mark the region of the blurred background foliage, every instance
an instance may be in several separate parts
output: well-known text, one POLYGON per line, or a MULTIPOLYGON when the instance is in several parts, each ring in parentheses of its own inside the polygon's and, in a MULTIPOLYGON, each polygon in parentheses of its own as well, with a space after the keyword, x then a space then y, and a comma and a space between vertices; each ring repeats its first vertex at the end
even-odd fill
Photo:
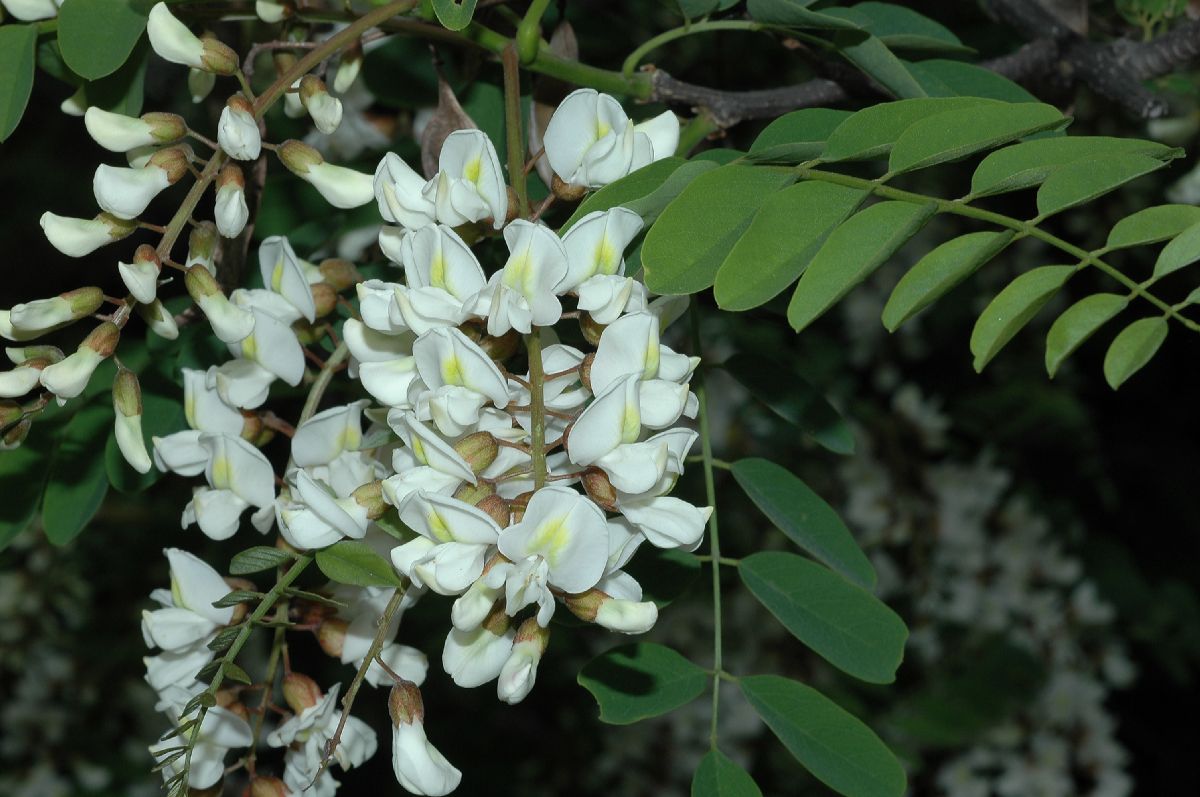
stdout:
MULTIPOLYGON (((884 268, 836 311, 797 337, 786 327, 782 299, 747 314, 722 314, 703 296, 705 355, 715 363, 750 352, 778 386, 814 385, 841 410, 853 434, 855 453, 843 457, 817 445, 723 372, 713 373, 717 457, 766 456, 795 472, 842 513, 881 571, 881 593, 914 630, 897 685, 871 688, 841 678, 765 617, 742 590, 728 593, 726 646, 732 669, 802 675, 866 719, 909 763, 914 795, 1195 794, 1200 782, 1192 757, 1200 739, 1193 718, 1200 710, 1200 603, 1195 563, 1200 561, 1196 349, 1188 335, 1171 336, 1155 362, 1115 393, 1103 383, 1100 346, 1087 346, 1050 382, 1041 361, 1050 307, 981 376, 973 372, 966 342, 973 319, 1001 284, 1052 255, 1025 240, 897 335, 888 336, 877 317, 902 268, 884 268)), ((167 575, 161 548, 181 544, 214 563, 226 562, 247 540, 214 543, 178 527, 189 485, 167 477, 140 494, 110 490, 87 530, 64 547, 52 547, 35 524, 0 552, 0 794, 26 797, 156 794, 145 748, 162 725, 141 675, 138 613, 167 575)), ((425 690, 431 736, 466 774, 460 794, 682 795, 706 743, 708 711, 702 700, 670 716, 627 727, 601 726, 592 699, 574 680, 582 664, 615 641, 594 629, 560 629, 534 694, 516 709, 497 703, 490 691, 453 688, 435 663, 425 690)), ((110 251, 69 262, 49 247, 37 225, 42 211, 91 216, 90 174, 105 154, 59 106, 72 87, 39 74, 26 120, 0 151, 5 266, 0 306, 92 283, 119 290, 110 251)), ((1197 165, 1197 74, 1181 73, 1156 82, 1172 104, 1172 119, 1149 127, 1085 91, 1035 84, 1029 90, 1074 115, 1073 133, 1162 138, 1189 149, 1189 157, 1057 222, 1055 231, 1085 246, 1098 246, 1113 221, 1172 192, 1200 200, 1185 175, 1197 165)), ((436 101, 436 77, 427 41, 397 37, 368 52, 359 107, 379 142, 415 163, 414 121, 436 101)), ((795 52, 758 35, 736 31, 685 38, 651 54, 680 79, 733 90, 782 85, 812 76, 795 52)), ((354 251, 370 238, 374 208, 333 212, 309 189, 272 162, 254 237, 287 233, 300 254, 354 251)), ((681 22, 676 2, 572 1, 570 14, 584 61, 616 69, 633 46, 681 22)), ((723 749, 747 766, 768 796, 822 792, 793 765, 732 689, 725 692, 723 749)), ((499 67, 476 54, 438 45, 433 53, 469 115, 498 141, 503 128, 499 67)), ((732 557, 784 544, 724 472, 717 474, 725 552, 732 557)), ((905 3, 945 24, 984 58, 1009 53, 1022 42, 971 4, 930 2, 905 3)), ((702 664, 710 655, 710 599, 700 586, 668 608, 650 638, 671 643, 702 664)), ((144 73, 145 108, 183 112, 200 130, 213 129, 221 98, 190 105, 182 71, 154 62, 144 73)), ((0 453, 1 515, 10 524, 29 517, 41 478, 19 451, 0 453)), ((142 352, 155 374, 148 392, 178 399, 178 365, 213 358, 198 336, 176 353, 156 344, 142 352)), ((1145 17, 1152 3, 1124 1, 1087 6, 1091 31, 1100 38, 1170 24, 1145 17)), ((405 618, 404 642, 440 652, 440 604, 433 602, 405 618)), ((384 755, 344 777, 344 794, 396 789, 384 755)), ((293 663, 322 682, 347 676, 310 641, 293 646, 293 663)), ((57 512, 82 512, 99 499, 84 473, 65 474, 82 486, 47 500, 57 512)), ((78 468, 92 471, 105 461, 105 434, 83 435, 78 468)), ((763 125, 745 122, 701 147, 746 147, 763 125)), ((325 141, 349 165, 372 171, 379 150, 347 151, 325 141)), ((357 704, 375 727, 387 727, 384 694, 357 704)), ((272 141, 304 132, 277 112, 269 120, 272 141)), ((1150 253, 1139 249, 1120 264, 1133 275, 1150 268, 1150 253)), ((687 499, 703 502, 698 468, 680 486, 687 499)), ((1020 191, 996 203, 1019 216, 1031 197, 1020 191)), ((679 591, 697 576, 693 567, 675 566, 679 591)), ((159 423, 170 429, 177 406, 164 400, 159 423)), ((970 172, 949 169, 937 176, 963 185, 970 172)), ((1058 309, 1093 285, 1066 290, 1058 309)), ((294 417, 299 402, 275 410, 294 417)), ((660 109, 632 108, 640 118, 660 109)))

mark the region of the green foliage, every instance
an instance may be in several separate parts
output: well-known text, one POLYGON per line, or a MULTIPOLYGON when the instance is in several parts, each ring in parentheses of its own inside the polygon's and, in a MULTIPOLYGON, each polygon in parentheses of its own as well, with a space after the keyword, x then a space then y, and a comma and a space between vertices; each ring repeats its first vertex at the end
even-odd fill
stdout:
POLYGON ((6 140, 15 129, 24 113, 33 85, 37 28, 32 25, 4 25, 0 30, 0 142, 6 140))
POLYGON ((1193 225, 1200 222, 1200 207, 1189 205, 1169 204, 1149 207, 1136 212, 1120 220, 1110 231, 1105 248, 1107 251, 1155 243, 1172 239, 1193 225))
POLYGON ((64 61, 76 74, 87 80, 96 80, 111 74, 125 63, 145 28, 151 3, 140 0, 66 0, 59 12, 58 21, 58 41, 64 61))
POLYGON ((780 160, 784 162, 798 162, 818 156, 824 148, 824 143, 832 131, 850 115, 849 111, 820 108, 813 108, 794 111, 783 115, 769 123, 756 138, 747 153, 751 160, 762 161, 780 160))
POLYGON ((1077 270, 1074 266, 1057 265, 1038 267, 1017 277, 995 296, 980 315, 973 329, 970 340, 970 348, 974 358, 974 369, 979 372, 1013 338, 1054 295, 1077 270))
POLYGON ((343 540, 327 548, 317 551, 316 562, 322 573, 335 582, 361 586, 388 586, 402 589, 404 585, 390 563, 378 554, 368 544, 355 540, 343 540))
POLYGON ((799 374, 791 363, 749 352, 743 352, 727 360, 723 367, 749 391, 755 399, 763 403, 777 415, 803 432, 815 442, 833 453, 850 455, 854 450, 854 437, 848 423, 819 391, 799 374))
POLYGON ((691 797, 762 797, 762 793, 749 774, 717 749, 712 749, 702 760, 695 774, 691 788, 691 797))
POLYGON ((1166 319, 1161 317, 1149 317, 1132 322, 1122 330, 1112 342, 1106 354, 1103 367, 1105 377, 1110 386, 1115 389, 1148 363, 1164 342, 1169 329, 1166 319))
POLYGON ((433 7, 439 21, 448 29, 454 31, 461 31, 471 23, 477 4, 479 0, 433 0, 433 7))
POLYGON ((779 676, 761 675, 742 677, 739 682, 746 699, 794 757, 818 779, 839 793, 851 797, 900 797, 907 789, 904 769, 878 737, 862 722, 811 687, 779 676))
POLYGON ((732 473, 739 486, 770 521, 794 543, 846 578, 864 588, 873 589, 876 583, 875 571, 838 514, 803 482, 785 469, 764 459, 743 459, 733 464, 732 473))
POLYGON ((971 197, 980 197, 1018 190, 1039 185, 1063 167, 1078 162, 1092 164, 1123 155, 1147 155, 1162 161, 1174 156, 1175 150, 1156 142, 1104 137, 1056 137, 1028 140, 996 151, 985 157, 975 169, 971 183, 971 197))
POLYGON ((94 402, 79 410, 64 429, 62 440, 52 462, 42 503, 42 521, 47 539, 56 545, 63 545, 71 541, 83 530, 99 508, 108 490, 108 480, 103 457, 97 455, 103 448, 114 419, 112 405, 106 402, 94 402))
POLYGON ((664 714, 690 702, 702 693, 708 681, 706 672, 671 648, 652 643, 635 643, 614 648, 590 661, 578 674, 578 683, 593 694, 600 708, 600 719, 606 723, 624 725, 664 714))
POLYGON ((1121 312, 1129 304, 1129 298, 1118 294, 1098 293, 1079 300, 1058 317, 1048 332, 1046 346, 1046 366, 1048 374, 1053 377, 1064 360, 1105 323, 1121 312))
POLYGON ((290 553, 282 549, 264 546, 255 546, 235 555, 230 562, 229 571, 232 575, 245 575, 272 569, 293 561, 295 557, 290 553))
POLYGON ((857 678, 872 683, 891 683, 902 659, 908 631, 900 617, 867 591, 822 566, 796 554, 768 551, 755 553, 741 560, 738 573, 747 587, 793 635, 836 667, 857 678))

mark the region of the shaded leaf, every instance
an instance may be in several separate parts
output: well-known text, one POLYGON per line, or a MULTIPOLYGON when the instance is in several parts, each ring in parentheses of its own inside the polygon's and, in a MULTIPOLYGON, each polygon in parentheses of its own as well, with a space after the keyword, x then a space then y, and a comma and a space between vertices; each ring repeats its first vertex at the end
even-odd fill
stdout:
POLYGON ((126 62, 146 26, 150 3, 137 0, 67 0, 59 11, 57 36, 63 59, 74 72, 86 80, 97 80, 114 72, 126 62))
POLYGON ((34 79, 35 51, 37 40, 37 28, 33 25, 8 24, 0 27, 0 142, 6 140, 16 128, 22 118, 30 96, 34 79))
POLYGON ((1053 378, 1063 361, 1105 323, 1121 312, 1128 305, 1129 297, 1108 293, 1099 293, 1081 299, 1066 310, 1055 321, 1047 334, 1045 362, 1048 373, 1053 378))
POLYGON ((886 89, 889 93, 898 98, 918 98, 927 96, 925 90, 909 70, 907 64, 895 55, 883 41, 874 35, 863 36, 859 31, 838 31, 833 39, 843 57, 886 89))
POLYGON ((740 678, 740 687, 748 701, 776 736, 800 763, 822 782, 839 793, 851 797, 901 797, 906 791, 906 778, 904 769, 875 733, 858 719, 812 688, 780 676, 760 675, 740 678))
POLYGON ((1018 84, 990 70, 966 62, 942 59, 928 59, 909 64, 909 71, 920 83, 930 97, 973 97, 986 98, 1008 102, 1038 102, 1037 98, 1018 84))
POLYGON ((1195 224, 1200 223, 1200 207, 1180 204, 1169 204, 1145 208, 1122 219, 1111 229, 1105 246, 1106 250, 1111 250, 1155 243, 1173 238, 1195 224))
POLYGON ((856 112, 831 133, 821 157, 827 161, 833 161, 874 158, 887 153, 893 144, 909 126, 930 115, 957 109, 991 104, 997 101, 968 97, 939 97, 911 99, 878 104, 856 112))
POLYGON ((892 292, 882 314, 882 322, 889 331, 893 331, 905 321, 935 301, 1001 251, 1015 237, 1012 231, 980 231, 960 236, 943 243, 928 253, 905 273, 892 292))
POLYGON ((478 0, 432 0, 434 11, 439 21, 449 30, 458 31, 465 29, 471 23, 477 4, 478 0))
POLYGON ((1156 260, 1152 276, 1156 280, 1194 263, 1200 259, 1200 221, 1181 232, 1164 247, 1156 260))
POLYGON ((215 607, 222 608, 238 605, 244 603, 256 602, 264 597, 263 593, 247 590, 234 590, 211 604, 215 607))
POLYGON ((861 2, 849 8, 826 8, 823 13, 852 21, 864 30, 876 36, 891 49, 915 50, 925 52, 958 53, 971 53, 972 49, 964 46, 955 34, 939 23, 911 9, 890 3, 876 2, 861 2))
POLYGON ((777 361, 752 353, 741 353, 726 361, 723 366, 730 374, 748 389, 755 398, 763 403, 781 418, 795 426, 824 448, 838 454, 849 454, 854 452, 854 437, 849 425, 819 390, 802 377, 794 368, 783 366, 777 361))
POLYGON ((245 684, 251 684, 252 680, 243 668, 231 661, 223 664, 222 669, 226 678, 232 681, 245 684))
POLYGON ((277 548, 265 546, 256 546, 240 552, 233 557, 230 563, 229 570, 232 575, 245 575, 275 568, 282 565, 291 563, 295 557, 287 551, 277 548))
POLYGON ((866 589, 872 589, 876 584, 876 574, 871 564, 836 511, 797 477, 779 465, 764 459, 741 459, 732 465, 733 476, 745 493, 766 517, 794 543, 843 576, 866 589))
POLYGON ((1000 103, 995 105, 952 110, 930 116, 913 123, 900 135, 890 151, 889 172, 900 173, 959 159, 1033 133, 1059 126, 1066 121, 1056 107, 1040 103, 1000 103))
POLYGON ((565 233, 581 218, 591 212, 607 210, 612 207, 625 205, 652 193, 661 186, 674 171, 687 162, 684 158, 673 156, 649 164, 603 187, 585 198, 559 230, 560 234, 565 233))
POLYGON ((643 600, 650 600, 661 609, 685 593, 700 574, 700 560, 692 553, 675 549, 663 549, 645 546, 623 569, 643 585, 643 600))
POLYGON ((1128 182, 1165 166, 1164 161, 1146 155, 1136 154, 1122 154, 1098 160, 1091 159, 1073 162, 1055 171, 1046 178, 1037 193, 1037 205, 1039 216, 1044 217, 1090 201, 1111 191, 1128 182))
POLYGON ((1167 160, 1174 156, 1177 151, 1155 142, 1105 137, 1060 136, 1036 139, 1015 144, 989 154, 979 163, 972 177, 971 196, 984 196, 1017 190, 1038 185, 1064 165, 1081 161, 1091 162, 1117 155, 1136 154, 1167 160))
POLYGON ((852 676, 871 683, 891 683, 902 659, 908 631, 901 618, 872 594, 819 564, 796 554, 770 551, 755 553, 741 560, 738 570, 743 582, 761 603, 797 638, 831 664, 852 676))
POLYGON ((403 583, 392 567, 391 563, 384 559, 367 544, 356 540, 343 540, 327 548, 317 551, 316 562, 322 573, 335 582, 361 586, 389 586, 398 588, 402 587, 403 583))
POLYGON ((823 313, 877 268, 925 224, 935 211, 934 204, 916 204, 898 201, 885 201, 864 209, 836 228, 825 241, 798 282, 788 309, 788 321, 798 333, 823 313))
POLYGON ((825 142, 834 129, 852 114, 848 111, 818 108, 810 108, 790 112, 774 120, 756 137, 747 154, 750 159, 757 161, 798 162, 814 158, 822 152, 825 142))
POLYGON ((691 787, 691 797, 762 797, 762 792, 749 774, 717 749, 712 749, 702 760, 694 776, 691 787))
POLYGON ((1166 319, 1161 317, 1150 317, 1134 321, 1122 330, 1112 342, 1106 354, 1103 367, 1106 380, 1113 389, 1117 389, 1131 376, 1147 364, 1161 346, 1167 336, 1169 328, 1166 319))
POLYGON ((791 170, 771 167, 756 167, 731 164, 703 173, 689 184, 666 208, 644 239, 642 254, 646 285, 653 292, 663 294, 685 294, 697 292, 712 285, 718 269, 730 250, 748 226, 758 208, 771 194, 793 182, 797 176, 791 170))
POLYGON ((1062 286, 1077 269, 1073 266, 1058 265, 1038 267, 1017 277, 996 295, 980 315, 974 326, 970 341, 970 349, 974 357, 974 369, 980 372, 987 364, 1062 286))
POLYGON ((744 233, 721 264, 714 284, 714 296, 722 309, 735 311, 750 309, 764 304, 792 284, 802 273, 831 230, 853 213, 867 196, 864 190, 817 181, 805 181, 788 187, 767 197, 744 233))
POLYGON ((42 505, 42 521, 47 539, 54 545, 63 545, 73 540, 87 525, 99 508, 108 490, 108 483, 103 456, 97 455, 102 450, 114 418, 112 406, 106 403, 94 403, 80 409, 67 425, 50 470, 42 505))
POLYGON ((592 693, 599 705, 601 721, 612 724, 628 724, 669 712, 690 702, 703 692, 709 679, 706 672, 671 648, 652 643, 635 643, 614 648, 597 657, 584 666, 577 677, 578 683, 592 693))
POLYGON ((809 10, 815 0, 748 0, 747 9, 752 18, 760 22, 800 28, 833 29, 857 29, 857 24, 849 20, 809 10))

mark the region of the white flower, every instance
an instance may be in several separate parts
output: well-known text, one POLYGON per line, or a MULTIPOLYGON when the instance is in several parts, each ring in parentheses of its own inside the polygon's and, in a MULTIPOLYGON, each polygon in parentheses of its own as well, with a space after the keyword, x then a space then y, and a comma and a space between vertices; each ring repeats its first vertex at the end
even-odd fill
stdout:
POLYGON ((25 22, 30 22, 57 17, 58 8, 64 0, 0 0, 0 4, 16 19, 25 22))
POLYGON ((436 207, 434 201, 423 193, 426 181, 394 153, 387 153, 381 160, 373 177, 373 190, 381 215, 386 221, 398 224, 410 229, 416 229, 435 223, 436 207))
POLYGON ((184 651, 211 638, 215 631, 232 620, 233 607, 216 608, 212 605, 231 591, 227 583, 210 565, 191 553, 175 548, 163 549, 170 565, 171 588, 169 592, 158 591, 154 596, 164 601, 164 607, 153 611, 144 611, 142 615, 142 632, 147 644, 169 651, 184 651))
POLYGON ((330 95, 322 81, 314 75, 307 75, 301 79, 299 92, 302 103, 312 119, 315 126, 319 132, 328 135, 334 133, 340 125, 343 114, 342 103, 336 98, 330 95))
POLYGON ((535 622, 525 621, 516 634, 515 641, 498 677, 497 684, 497 694, 499 699, 511 705, 521 702, 530 692, 535 684, 539 664, 549 641, 549 631, 540 626, 535 622))
MULTIPOLYGON (((512 650, 516 629, 506 628, 499 634, 494 633, 487 624, 466 632, 455 628, 447 635, 443 650, 442 661, 444 670, 459 687, 474 688, 497 678, 501 672, 512 650)), ((505 617, 503 626, 509 625, 505 617)))
POLYGON ((455 327, 431 329, 416 340, 412 347, 418 373, 427 388, 434 391, 447 386, 464 388, 490 400, 495 407, 502 409, 509 403, 508 382, 488 355, 455 327))
POLYGON ((607 210, 590 213, 578 220, 562 238, 562 244, 566 252, 569 270, 555 289, 560 293, 574 290, 594 275, 616 275, 624 273, 623 252, 641 230, 643 225, 641 217, 635 212, 618 206, 607 210))
POLYGON ((95 198, 102 209, 121 219, 134 219, 142 213, 155 196, 171 184, 170 177, 166 170, 153 165, 136 168, 116 167, 101 163, 95 173, 93 183, 95 198))
POLYGON ((308 182, 333 206, 340 209, 352 209, 369 203, 374 196, 372 176, 345 167, 323 162, 309 167, 308 171, 301 176, 308 182))
POLYGON ((362 411, 368 402, 360 400, 347 405, 332 407, 315 414, 297 428, 291 442, 292 459, 300 468, 331 463, 344 452, 357 450, 362 440, 361 421, 362 411))
POLYGON ((251 506, 259 508, 252 517, 252 522, 258 530, 265 533, 273 523, 275 497, 273 469, 263 454, 243 439, 224 434, 205 434, 200 437, 200 443, 209 453, 204 473, 211 489, 197 489, 183 512, 183 527, 197 523, 205 534, 215 540, 227 539, 237 531, 242 511, 251 506))
POLYGON ((249 219, 249 211, 243 188, 235 184, 229 183, 218 188, 215 199, 214 218, 217 228, 221 235, 227 238, 234 238, 240 235, 249 219))
POLYGON ((289 542, 298 548, 313 549, 325 547, 347 537, 360 540, 365 536, 369 522, 367 508, 360 504, 353 496, 341 498, 335 496, 332 491, 303 470, 297 469, 290 476, 293 492, 298 502, 278 507, 282 533, 289 542))
POLYGON ((445 138, 439 158, 439 173, 422 189, 425 197, 434 199, 437 220, 452 227, 488 218, 492 219, 494 228, 499 229, 505 225, 508 206, 507 188, 494 146, 486 134, 478 130, 464 129, 454 131, 445 138))
POLYGON ((142 427, 142 414, 127 416, 118 410, 115 414, 114 423, 114 438, 123 457, 130 466, 139 473, 145 474, 151 469, 152 465, 150 457, 146 447, 142 427))
POLYGON ((157 291, 160 266, 157 259, 139 257, 136 253, 132 263, 118 262, 118 270, 121 278, 126 287, 138 302, 147 303, 154 301, 157 291))
POLYGON ((442 595, 456 595, 465 591, 481 574, 491 546, 496 544, 500 528, 488 514, 469 504, 450 497, 418 490, 406 497, 399 507, 400 519, 420 536, 394 549, 391 555, 394 566, 419 586, 426 586, 442 595))
POLYGON ((553 485, 538 490, 530 500, 521 521, 503 530, 498 541, 499 551, 515 563, 535 554, 544 559, 548 566, 548 583, 567 593, 580 593, 594 586, 602 575, 608 554, 608 530, 604 513, 592 502, 568 487, 553 485))
POLYGON ((647 307, 647 290, 644 284, 630 277, 596 274, 586 280, 576 288, 578 296, 577 305, 578 309, 588 312, 595 322, 604 325, 611 324, 624 314, 645 311, 647 307))
POLYGON ((457 326, 476 312, 475 299, 486 286, 486 276, 470 249, 452 229, 443 225, 431 225, 404 234, 400 244, 400 257, 404 266, 407 286, 396 286, 396 303, 405 322, 415 333, 420 334, 434 327, 457 326))
POLYGON ((394 773, 400 785, 412 794, 440 797, 453 791, 461 782, 461 772, 450 764, 440 752, 427 739, 422 722, 414 717, 414 721, 394 723, 392 755, 394 773))
POLYGON ((239 341, 228 344, 230 351, 236 356, 256 363, 276 377, 293 386, 298 385, 303 377, 305 360, 302 347, 291 326, 255 304, 251 294, 239 292, 233 296, 237 303, 248 309, 253 317, 253 328, 250 334, 239 341))
POLYGON ((60 252, 70 257, 82 257, 94 251, 101 246, 120 239, 132 232, 136 225, 105 215, 92 219, 83 219, 59 216, 46 211, 40 218, 40 224, 49 242, 60 252))
POLYGON ((220 116, 218 123, 218 142, 223 150, 231 157, 238 160, 249 161, 257 160, 261 152, 261 136, 258 123, 247 100, 242 95, 234 95, 227 103, 220 116))
POLYGON ((286 238, 281 236, 272 236, 265 239, 259 248, 258 254, 260 270, 264 285, 279 294, 291 304, 302 317, 311 322, 315 319, 315 305, 308 279, 299 259, 286 238))
POLYGON ((93 106, 86 109, 84 116, 85 127, 93 139, 104 148, 113 152, 127 152, 139 148, 161 145, 182 138, 186 130, 181 119, 169 114, 155 114, 144 117, 132 117, 111 112, 93 106))
POLYGON ((46 367, 40 373, 40 380, 42 385, 61 400, 77 397, 86 387, 94 371, 105 358, 105 356, 85 345, 81 345, 76 351, 62 360, 46 367))
POLYGON ((498 337, 512 328, 526 335, 533 325, 548 326, 558 322, 562 311, 555 289, 567 273, 567 254, 560 239, 547 227, 524 220, 515 220, 504 229, 504 238, 511 254, 503 269, 492 276, 488 288, 491 293, 488 317, 488 333, 498 337))
POLYGON ((396 449, 393 454, 393 469, 396 474, 383 481, 383 494, 389 504, 399 507, 408 495, 418 490, 449 495, 463 482, 477 484, 477 478, 470 466, 449 444, 417 419, 411 412, 389 411, 388 423, 405 444, 404 448, 396 449))
POLYGON ((24 396, 38 384, 40 380, 41 367, 25 365, 19 365, 18 367, 0 373, 0 397, 13 398, 24 396))
MULTIPOLYGON (((208 789, 220 781, 224 774, 224 759, 231 749, 247 747, 252 743, 253 737, 249 724, 239 716, 221 707, 213 707, 208 710, 196 733, 196 740, 192 751, 187 784, 193 789, 208 789)), ((189 744, 187 738, 177 735, 151 746, 151 752, 189 744)), ((184 757, 180 756, 169 763, 161 770, 165 782, 183 770, 184 757)))
POLYGON ((679 138, 679 126, 674 114, 669 111, 640 124, 632 124, 615 98, 584 87, 569 94, 556 109, 547 126, 543 139, 546 157, 550 165, 562 180, 572 185, 595 188, 608 184, 643 166, 674 154, 679 138))

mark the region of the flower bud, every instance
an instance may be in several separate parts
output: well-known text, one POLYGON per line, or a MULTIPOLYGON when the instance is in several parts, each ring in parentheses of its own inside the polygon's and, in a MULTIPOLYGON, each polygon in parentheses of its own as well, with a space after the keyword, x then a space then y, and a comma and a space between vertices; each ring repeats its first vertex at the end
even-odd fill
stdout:
POLYGON ((119 367, 112 388, 114 411, 114 435, 120 451, 127 463, 136 471, 143 474, 150 470, 151 462, 142 431, 142 403, 140 386, 136 374, 123 367, 119 367))
POLYGON ((501 336, 483 336, 478 342, 481 349, 495 362, 504 362, 516 352, 520 339, 520 334, 515 330, 510 330, 501 336))
POLYGON ((187 130, 184 120, 178 115, 167 113, 148 113, 140 117, 133 117, 107 111, 95 106, 88 108, 84 115, 85 126, 89 134, 101 146, 112 152, 126 152, 141 147, 172 143, 183 138, 187 130))
POLYGON ((618 512, 617 499, 617 493, 606 473, 598 467, 589 467, 584 472, 581 478, 581 482, 588 497, 607 512, 618 512))
POLYGON ((205 70, 197 68, 191 68, 188 73, 187 84, 192 103, 198 104, 208 97, 215 85, 216 78, 214 74, 205 70))
POLYGON ((106 321, 95 328, 84 340, 75 352, 58 363, 48 366, 42 370, 40 377, 41 384, 61 399, 73 398, 82 393, 97 366, 115 351, 121 331, 114 323, 106 321))
POLYGON ((258 122, 255 118, 253 107, 246 97, 240 93, 229 97, 218 122, 218 143, 229 156, 238 160, 251 161, 256 160, 261 152, 261 136, 258 122))
POLYGON ((45 361, 45 365, 61 361, 64 357, 63 352, 58 347, 50 345, 34 345, 22 347, 7 347, 5 352, 10 361, 19 366, 29 364, 33 361, 45 361))
POLYGON ((222 75, 233 75, 239 67, 236 53, 227 46, 212 38, 201 39, 194 34, 170 12, 165 3, 159 2, 151 9, 147 22, 147 31, 153 50, 165 60, 222 75))
POLYGON ((368 203, 375 199, 373 176, 340 166, 327 163, 316 149, 295 140, 288 140, 279 146, 277 154, 286 167, 314 187, 328 203, 339 209, 351 209, 368 203))
POLYGON ((457 500, 476 506, 483 500, 490 496, 495 495, 495 490, 493 486, 486 482, 481 481, 474 485, 465 482, 458 487, 451 496, 457 500))
POLYGON ((32 417, 26 417, 4 431, 2 436, 0 436, 0 451, 5 450, 11 450, 19 447, 25 440, 32 426, 32 417))
POLYGON ((340 659, 343 651, 349 623, 344 619, 336 617, 331 617, 321 621, 316 633, 319 646, 329 656, 340 659))
POLYGON ((218 241, 218 232, 214 223, 209 221, 203 221, 193 227, 189 234, 186 266, 201 265, 215 277, 216 272, 215 258, 218 241))
POLYGON ((9 312, 9 322, 15 334, 31 337, 56 329, 87 316, 97 311, 104 301, 103 293, 99 287, 85 287, 66 292, 58 296, 14 305, 9 312))
POLYGON ((284 675, 282 689, 285 701, 293 712, 299 714, 304 710, 317 704, 323 696, 323 692, 315 681, 307 676, 294 672, 284 675))
POLYGON ((310 74, 305 76, 300 80, 299 95, 302 103, 312 119, 315 126, 319 132, 327 135, 332 133, 339 127, 343 113, 342 103, 336 98, 330 95, 324 82, 317 76, 310 74))
POLYGON ((565 183, 556 173, 552 179, 550 188, 553 194, 559 199, 570 202, 576 202, 582 199, 586 194, 588 190, 586 186, 578 186, 565 183))
POLYGON ((132 264, 118 263, 119 274, 127 289, 139 303, 148 303, 155 300, 158 280, 161 269, 161 262, 154 247, 143 243, 136 249, 132 264))
POLYGON ((221 290, 214 276, 201 263, 190 267, 186 273, 185 282, 189 294, 208 318, 215 334, 225 343, 236 343, 248 337, 254 330, 254 317, 250 311, 232 304, 221 290))
POLYGON ((495 437, 489 432, 477 432, 466 436, 455 443, 453 447, 455 452, 466 461, 475 474, 479 474, 495 461, 499 448, 495 437))
POLYGON ((272 2, 268 0, 256 0, 255 5, 255 12, 259 19, 268 24, 276 24, 288 18, 294 13, 292 8, 286 4, 278 2, 272 2))
POLYGON ((156 299, 148 304, 138 304, 136 310, 153 332, 166 340, 175 340, 178 336, 178 327, 173 317, 162 304, 160 300, 156 299))
POLYGON ((499 495, 490 495, 478 502, 477 508, 489 515, 501 528, 505 528, 510 525, 511 513, 508 502, 499 495))
POLYGON ((342 52, 333 82, 333 90, 340 95, 344 95, 348 92, 360 73, 363 65, 364 55, 361 38, 352 43, 342 52))
POLYGON ((249 211, 245 196, 245 180, 241 168, 231 162, 223 168, 216 179, 217 186, 214 215, 216 228, 224 237, 234 238, 241 234, 249 218, 249 211))
POLYGON ((520 702, 530 693, 536 680, 537 669, 549 641, 550 629, 541 627, 534 618, 527 618, 518 629, 512 650, 502 669, 497 682, 497 692, 499 699, 512 705, 520 702))
POLYGON ((388 702, 391 719, 394 726, 419 723, 423 724, 424 716, 423 702, 419 688, 413 682, 401 679, 392 688, 388 702))
POLYGON ((182 144, 158 150, 150 157, 147 163, 147 167, 155 167, 166 173, 169 184, 174 184, 188 173, 190 162, 194 154, 189 145, 182 144))
POLYGON ((93 185, 95 199, 102 209, 121 219, 136 219, 159 193, 181 177, 187 171, 187 162, 180 149, 172 148, 155 153, 145 167, 116 167, 101 163, 94 174, 93 185))
POLYGON ((0 400, 0 428, 5 430, 12 425, 20 422, 24 417, 24 411, 20 405, 13 401, 9 400, 0 400))
POLYGON ((0 397, 13 398, 24 396, 40 383, 40 373, 47 365, 51 364, 49 360, 41 359, 32 359, 11 370, 0 372, 0 397))
POLYGON ((84 257, 103 245, 125 238, 137 228, 136 222, 125 220, 108 213, 102 213, 91 220, 60 216, 47 212, 40 217, 40 224, 49 242, 60 252, 70 257, 84 257))
POLYGON ((585 311, 580 313, 579 320, 580 329, 583 334, 585 339, 593 346, 598 346, 605 327, 594 320, 590 313, 585 311))
POLYGON ((340 292, 356 285, 365 279, 350 260, 331 258, 322 261, 318 267, 324 281, 330 284, 335 290, 340 292))
POLYGON ((629 634, 646 632, 656 623, 658 612, 657 607, 652 601, 640 602, 616 599, 598 589, 594 588, 582 593, 562 596, 564 605, 576 616, 585 621, 595 623, 610 630, 629 634))
POLYGON ((85 114, 88 106, 85 86, 81 85, 74 93, 60 104, 60 110, 66 115, 74 117, 80 117, 85 114))
POLYGON ((511 513, 511 522, 515 524, 520 522, 523 518, 529 503, 534 494, 534 491, 527 491, 516 496, 509 500, 509 504, 511 513))
POLYGON ((382 490, 382 483, 379 479, 362 485, 354 490, 351 495, 357 504, 365 509, 369 520, 375 520, 382 516, 389 508, 383 497, 382 490))
POLYGON ((333 312, 337 308, 338 298, 336 290, 326 282, 320 282, 309 285, 313 299, 315 310, 314 318, 322 318, 333 312))
POLYGON ((277 778, 271 777, 256 776, 250 780, 249 791, 249 797, 289 797, 290 793, 283 782, 277 778))

